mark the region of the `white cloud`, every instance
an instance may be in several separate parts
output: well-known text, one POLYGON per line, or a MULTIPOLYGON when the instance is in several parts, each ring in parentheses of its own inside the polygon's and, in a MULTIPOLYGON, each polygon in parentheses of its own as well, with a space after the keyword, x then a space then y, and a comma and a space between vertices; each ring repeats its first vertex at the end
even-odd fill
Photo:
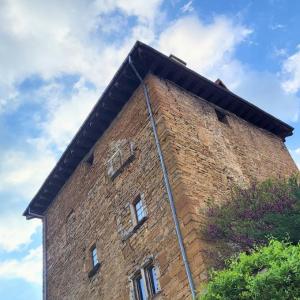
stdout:
MULTIPOLYGON (((225 17, 216 17, 211 23, 205 24, 200 19, 195 16, 187 16, 177 20, 162 32, 154 45, 167 54, 172 53, 187 62, 187 66, 195 70, 201 74, 213 80, 221 78, 230 89, 239 95, 279 118, 289 121, 297 121, 299 114, 299 107, 300 99, 294 93, 286 93, 286 89, 283 89, 281 83, 281 76, 269 72, 257 71, 239 61, 235 57, 235 51, 240 44, 246 41, 252 31, 243 25, 237 24, 225 17)), ((300 79, 300 53, 299 55, 299 81, 300 79)), ((293 65, 296 70, 296 64, 293 65)))
MULTIPOLYGON (((152 22, 156 17, 157 19, 157 14, 159 14, 159 8, 161 4, 164 1, 160 0, 153 0, 147 1, 133 0, 127 1, 129 0, 115 0, 117 1, 111 0, 113 1, 107 1, 111 3, 111 10, 113 10, 117 8, 121 10, 129 16, 137 16, 140 20, 142 22, 152 22)), ((101 4, 102 0, 100 0, 101 4)))
POLYGON ((280 78, 275 74, 268 72, 260 72, 244 67, 243 71, 239 75, 240 82, 235 89, 236 93, 268 112, 277 117, 286 121, 297 121, 299 116, 299 111, 300 99, 294 94, 288 94, 282 89, 280 78))
POLYGON ((20 260, 15 259, 0 261, 0 278, 9 279, 22 279, 28 282, 41 285, 42 281, 42 245, 37 248, 29 250, 31 251, 24 258, 18 259, 20 260))
POLYGON ((46 101, 45 104, 47 107, 47 114, 39 125, 42 131, 41 136, 37 139, 31 141, 41 143, 49 148, 54 145, 56 149, 60 152, 64 150, 98 99, 100 90, 87 87, 84 79, 83 78, 74 84, 71 90, 67 95, 64 93, 59 85, 52 85, 43 88, 41 92, 46 100, 51 98, 51 101, 46 101))
MULTIPOLYGON (((0 111, 12 103, 19 104, 21 97, 13 84, 21 81, 29 76, 36 74, 51 81, 63 74, 77 74, 84 80, 92 82, 100 90, 104 88, 137 38, 155 46, 167 54, 172 53, 187 61, 189 67, 214 80, 220 76, 232 90, 243 91, 244 82, 253 87, 252 82, 247 79, 245 68, 234 56, 235 50, 251 33, 251 29, 227 18, 218 16, 210 23, 205 23, 195 16, 184 17, 174 20, 172 24, 165 23, 163 27, 157 27, 157 22, 163 14, 160 8, 163 0, 142 1, 108 0, 97 0, 88 2, 81 0, 57 2, 58 0, 42 3, 36 0, 31 1, 27 0, 5 0, 0 11, 0 22, 4 25, 0 27, 1 51, 0 63, 5 71, 5 76, 0 76, 0 111), (121 26, 127 16, 135 16, 138 20, 137 24, 130 28, 126 36, 120 42, 106 42, 98 32, 98 26, 107 27, 118 32, 116 25, 121 26), (122 14, 114 16, 115 11, 122 14), (160 28, 164 28, 160 33, 160 28)), ((80 122, 73 124, 66 122, 64 129, 59 126, 59 122, 66 116, 66 120, 71 120, 71 114, 80 103, 80 111, 84 105, 79 100, 86 93, 89 100, 95 95, 94 101, 88 100, 84 110, 81 115, 86 115, 90 103, 95 102, 100 93, 88 91, 81 92, 74 90, 74 95, 67 100, 60 94, 61 103, 58 107, 58 114, 52 114, 54 119, 50 119, 51 109, 48 115, 47 121, 50 125, 45 126, 45 132, 54 142, 59 144, 59 150, 66 144, 80 122), (58 126, 63 137, 58 137, 57 130, 58 126)), ((300 55, 298 51, 284 62, 284 70, 288 78, 283 83, 284 91, 295 92, 300 86, 300 55)), ((193 1, 189 1, 181 8, 186 11, 190 11, 193 1)), ((280 92, 284 103, 292 101, 280 92)))
MULTIPOLYGON (((135 26, 132 30, 131 35, 124 42, 121 48, 117 49, 114 45, 105 47, 102 51, 102 62, 104 66, 109 65, 115 65, 115 69, 120 62, 121 58, 125 57, 135 40, 142 36, 148 42, 155 45, 163 51, 168 53, 172 52, 183 57, 188 59, 192 66, 199 71, 210 73, 216 70, 222 71, 222 73, 231 74, 225 78, 232 81, 236 80, 231 71, 235 68, 234 74, 237 74, 239 67, 239 63, 233 60, 232 56, 234 49, 251 31, 243 26, 236 26, 226 18, 216 18, 212 24, 204 25, 197 17, 186 17, 180 19, 173 23, 168 27, 156 38, 152 27, 141 25, 135 26), (220 39, 224 46, 219 48, 220 39), (190 36, 190 27, 194 28, 190 36), (202 36, 202 39, 198 40, 197 36, 202 36)), ((44 120, 40 125, 42 129, 41 139, 57 147, 60 151, 64 150, 67 145, 96 101, 100 94, 99 89, 91 89, 86 87, 85 81, 85 77, 81 77, 79 84, 74 85, 69 95, 65 95, 62 87, 58 84, 50 84, 42 88, 38 93, 40 98, 44 99, 45 106, 48 106, 48 114, 44 116, 44 120)), ((103 81, 107 81, 108 74, 104 74, 107 78, 103 81)), ((110 78, 114 74, 110 74, 110 78)))
MULTIPOLYGON (((195 16, 188 16, 179 19, 164 30, 160 35, 157 43, 157 47, 167 54, 171 53, 186 61, 189 67, 211 78, 214 75, 222 70, 225 71, 230 65, 230 72, 225 73, 231 73, 233 67, 239 69, 239 64, 233 57, 236 47, 248 37, 251 32, 249 28, 232 22, 231 20, 225 17, 216 17, 210 24, 204 24, 200 19, 195 16)), ((234 85, 235 77, 231 75, 232 84, 234 85)))
POLYGON ((7 75, 6 80, 10 82, 21 79, 29 75, 38 73, 45 77, 48 77, 61 72, 75 72, 86 67, 85 59, 82 56, 85 36, 92 27, 92 22, 94 18, 89 5, 84 5, 83 1, 74 1, 74 5, 82 11, 72 10, 72 2, 65 2, 56 3, 57 1, 44 2, 36 1, 16 1, 3 1, 0 14, 1 26, 0 32, 1 42, 1 64, 7 75), (86 14, 80 14, 84 9, 88 12, 87 16, 92 18, 85 18, 86 14), (69 13, 63 14, 68 9, 69 13), (78 17, 78 23, 75 22, 78 17))
MULTIPOLYGON (((121 28, 115 28, 114 16, 110 14, 120 11, 124 16, 136 16, 139 22, 135 27, 146 27, 153 26, 153 18, 162 15, 159 11, 161 0, 139 1, 135 0, 127 1, 123 0, 89 1, 80 0, 68 1, 47 1, 41 2, 37 0, 3 0, 1 4, 0 17, 0 50, 1 54, 0 59, 0 107, 3 111, 6 106, 12 102, 16 84, 33 75, 37 75, 48 80, 64 74, 77 74, 92 82, 98 87, 105 86, 114 73, 127 52, 132 45, 132 41, 127 47, 125 43, 107 43, 98 32, 102 18, 106 23, 101 26, 107 26, 117 31, 121 28)), ((132 38, 128 34, 123 36, 126 41, 132 38)))
POLYGON ((34 194, 54 165, 56 159, 54 154, 43 148, 37 150, 29 149, 25 151, 15 150, 8 150, 2 154, 2 162, 0 168, 0 192, 13 193, 18 197, 30 199, 34 194))
POLYGON ((284 61, 283 66, 283 73, 286 77, 282 84, 283 87, 286 92, 291 93, 295 93, 299 91, 300 87, 300 45, 298 45, 296 52, 290 56, 284 61))
POLYGON ((32 235, 34 234, 41 225, 41 221, 37 220, 26 221, 25 218, 20 215, 16 215, 11 213, 8 213, 4 215, 2 213, 0 220, 0 249, 7 251, 12 251, 19 250, 23 246, 30 244, 32 235))

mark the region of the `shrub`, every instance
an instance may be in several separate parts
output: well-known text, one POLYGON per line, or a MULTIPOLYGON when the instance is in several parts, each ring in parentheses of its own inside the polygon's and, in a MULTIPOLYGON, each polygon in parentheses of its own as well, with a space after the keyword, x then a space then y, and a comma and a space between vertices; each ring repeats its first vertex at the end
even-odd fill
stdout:
POLYGON ((268 246, 262 246, 254 250, 248 255, 244 253, 240 254, 237 258, 230 261, 227 269, 219 271, 212 272, 212 279, 208 284, 204 293, 197 298, 200 300, 239 300, 255 299, 262 300, 266 299, 279 300, 285 300, 300 299, 300 245, 293 245, 286 242, 282 242, 275 240, 271 240, 268 246))
POLYGON ((262 183, 254 184, 248 189, 235 188, 230 198, 219 205, 213 202, 210 203, 207 213, 207 222, 204 229, 204 236, 209 240, 230 244, 232 249, 236 249, 237 252, 242 251, 248 251, 252 249, 257 245, 261 245, 267 243, 270 236, 280 240, 285 240, 288 236, 292 243, 296 244, 300 239, 300 188, 299 181, 297 176, 293 176, 287 179, 276 179, 268 180, 262 183))

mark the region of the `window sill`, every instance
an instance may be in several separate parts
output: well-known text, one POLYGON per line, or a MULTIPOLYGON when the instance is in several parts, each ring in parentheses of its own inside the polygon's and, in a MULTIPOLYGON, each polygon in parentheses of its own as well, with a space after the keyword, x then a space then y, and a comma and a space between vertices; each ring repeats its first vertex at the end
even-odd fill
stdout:
POLYGON ((123 243, 124 242, 130 238, 134 233, 136 233, 139 228, 143 225, 148 218, 146 215, 144 218, 143 216, 143 219, 134 226, 129 233, 126 234, 122 239, 123 243))
POLYGON ((133 228, 132 232, 134 233, 135 232, 143 225, 148 218, 147 216, 144 216, 133 228))
POLYGON ((97 263, 93 268, 90 272, 89 270, 88 276, 90 279, 94 276, 95 276, 98 271, 99 271, 100 267, 100 263, 97 263))

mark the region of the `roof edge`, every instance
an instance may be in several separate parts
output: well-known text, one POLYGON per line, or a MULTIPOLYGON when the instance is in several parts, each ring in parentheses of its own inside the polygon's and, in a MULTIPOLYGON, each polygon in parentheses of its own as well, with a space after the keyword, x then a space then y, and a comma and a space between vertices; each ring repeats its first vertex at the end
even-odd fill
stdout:
POLYGON ((135 77, 128 63, 128 56, 132 57, 139 72, 143 78, 150 72, 157 76, 171 81, 192 93, 216 105, 237 115, 237 116, 282 138, 292 135, 294 128, 280 120, 251 103, 245 100, 219 84, 208 79, 149 46, 139 41, 137 41, 123 62, 83 123, 34 197, 30 202, 22 215, 30 219, 30 211, 37 215, 44 214, 47 209, 59 193, 61 189, 73 173, 79 164, 106 130, 136 89, 140 84, 139 80, 135 77))

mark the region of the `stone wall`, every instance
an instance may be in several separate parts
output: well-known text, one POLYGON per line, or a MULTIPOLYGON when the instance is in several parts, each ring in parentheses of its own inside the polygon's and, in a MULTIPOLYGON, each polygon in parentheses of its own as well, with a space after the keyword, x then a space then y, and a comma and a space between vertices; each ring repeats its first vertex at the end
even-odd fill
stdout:
POLYGON ((207 277, 207 270, 209 266, 207 262, 207 252, 211 246, 201 239, 201 227, 205 221, 204 214, 206 207, 206 201, 213 198, 217 201, 221 201, 227 197, 233 185, 247 186, 254 181, 260 181, 272 177, 281 177, 293 174, 298 170, 287 149, 282 139, 241 119, 227 111, 222 111, 226 116, 222 123, 218 120, 215 110, 216 106, 206 101, 184 91, 171 83, 156 79, 156 98, 160 99, 159 104, 160 109, 163 113, 163 122, 164 130, 168 132, 164 150, 167 154, 167 160, 168 168, 172 170, 171 175, 171 181, 175 189, 175 196, 176 206, 187 251, 197 289, 207 277))
MULTIPOLYGON (((130 299, 130 278, 139 267, 149 258, 153 259, 154 263, 158 268, 161 292, 155 299, 190 299, 190 293, 176 237, 170 209, 143 95, 140 87, 134 94, 108 129, 94 147, 94 164, 82 162, 65 185, 47 212, 47 285, 48 299, 130 299), (147 209, 147 217, 139 227, 132 220, 131 205, 138 195, 142 195, 147 209), (90 249, 96 243, 101 266, 94 276, 88 276, 91 269, 90 249), (117 149, 125 145, 133 145, 119 161, 118 154, 111 160, 117 149)), ((177 211, 189 259, 197 287, 206 277, 206 266, 202 252, 207 246, 201 239, 199 232, 206 198, 213 197, 221 200, 228 191, 233 183, 249 184, 251 180, 290 174, 296 170, 283 142, 277 137, 246 122, 228 113, 227 118, 228 124, 218 121, 213 106, 205 101, 183 91, 171 84, 149 75, 147 80, 159 134, 175 198, 177 211)))
MULTIPOLYGON (((52 205, 47 212, 47 285, 48 299, 129 299, 130 292, 129 278, 150 256, 159 270, 159 280, 162 291, 156 299, 184 299, 189 296, 189 292, 177 241, 168 201, 163 183, 163 178, 146 109, 144 97, 141 89, 138 89, 105 133, 97 143, 94 149, 94 161, 92 165, 82 162, 63 188, 52 205), (134 155, 127 161, 121 164, 117 175, 113 175, 109 161, 116 149, 127 141, 134 143, 134 155), (147 218, 140 227, 133 227, 131 221, 130 203, 134 201, 139 194, 143 194, 147 210, 147 218), (90 278, 91 262, 89 251, 96 242, 100 263, 100 267, 96 274, 90 278)), ((160 125, 162 119, 157 104, 154 104, 155 117, 160 125)), ((161 139, 166 140, 166 132, 160 131, 161 139)), ((151 84, 150 93, 152 94, 155 86, 151 84)), ((118 163, 114 160, 115 169, 118 163)), ((154 78, 148 80, 155 82, 154 78)))

